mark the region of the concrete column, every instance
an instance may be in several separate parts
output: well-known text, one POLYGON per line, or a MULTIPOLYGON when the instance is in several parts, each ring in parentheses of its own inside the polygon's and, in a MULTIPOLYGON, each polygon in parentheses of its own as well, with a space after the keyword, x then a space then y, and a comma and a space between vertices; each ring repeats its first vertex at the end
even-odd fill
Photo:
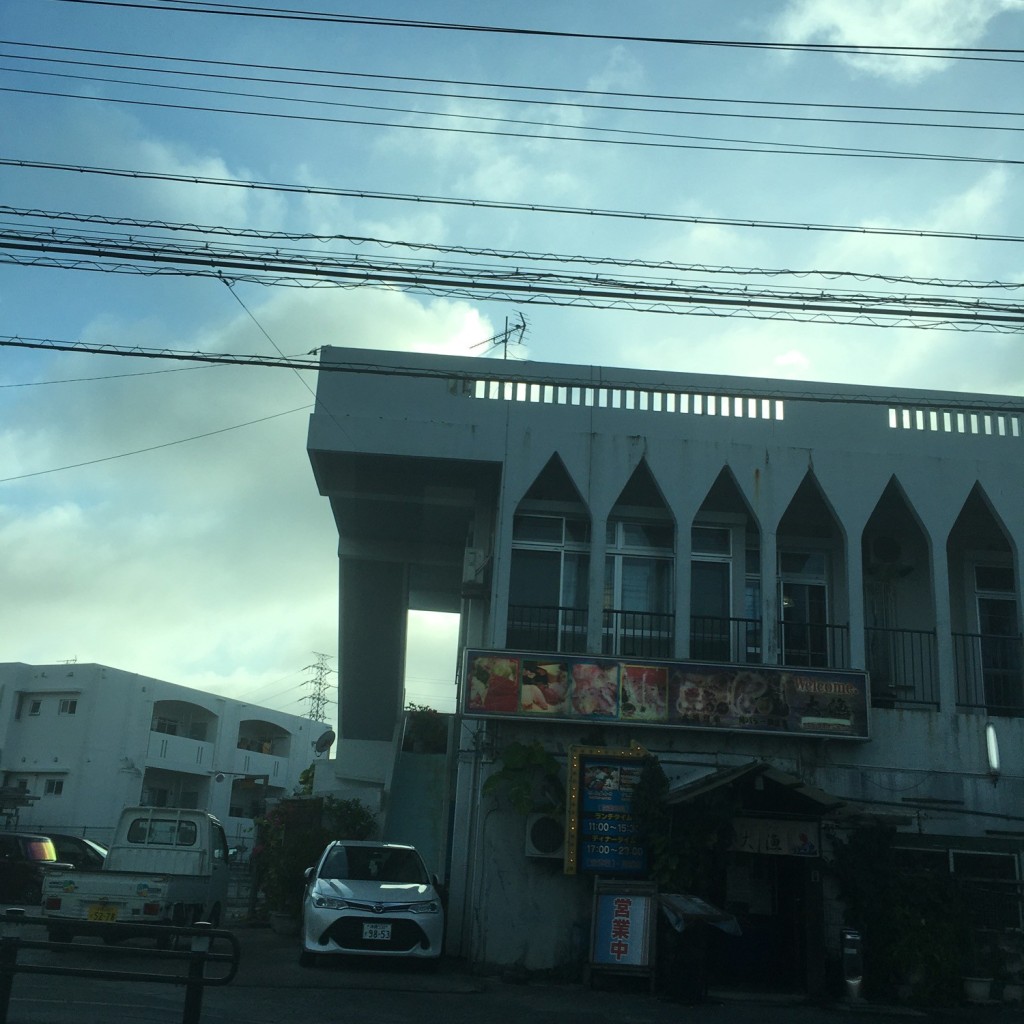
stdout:
POLYGON ((692 548, 691 519, 676 521, 675 535, 675 556, 673 570, 673 583, 675 616, 674 635, 674 657, 683 659, 690 658, 691 624, 691 562, 692 548))
POLYGON ((587 653, 600 654, 602 650, 603 634, 603 615, 606 547, 607 509, 602 508, 600 512, 594 512, 591 521, 591 538, 589 566, 587 638, 587 653))
POLYGON ((936 643, 936 666, 938 678, 938 696, 941 710, 947 712, 956 711, 956 670, 952 636, 952 617, 950 597, 949 566, 945 542, 933 536, 932 551, 932 576, 934 592, 936 643))
POLYGON ((338 735, 341 739, 391 741, 402 709, 408 603, 406 567, 402 564, 342 556, 340 562, 338 735))
POLYGON ((762 606, 762 658, 765 665, 778 664, 780 647, 779 624, 780 615, 779 600, 777 537, 776 530, 765 525, 761 533, 761 584, 762 606))

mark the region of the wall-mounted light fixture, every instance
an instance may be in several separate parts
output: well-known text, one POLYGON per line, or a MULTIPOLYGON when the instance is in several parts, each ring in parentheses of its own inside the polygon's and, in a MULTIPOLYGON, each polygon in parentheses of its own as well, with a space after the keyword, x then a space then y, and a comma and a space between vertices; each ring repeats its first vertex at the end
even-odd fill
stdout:
POLYGON ((1000 772, 1000 759, 998 743, 998 738, 994 723, 988 722, 985 727, 986 745, 987 752, 988 770, 994 782, 998 779, 1000 772))

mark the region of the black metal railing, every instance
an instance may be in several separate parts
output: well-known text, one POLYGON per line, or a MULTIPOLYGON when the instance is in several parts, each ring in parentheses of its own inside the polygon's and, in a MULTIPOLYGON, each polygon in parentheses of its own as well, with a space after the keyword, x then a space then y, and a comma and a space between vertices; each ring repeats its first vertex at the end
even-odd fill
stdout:
POLYGON ((865 627, 865 664, 870 676, 873 705, 881 707, 910 706, 938 709, 939 703, 935 631, 872 627, 865 627))
POLYGON ((602 652, 607 655, 668 659, 674 654, 674 618, 673 614, 612 609, 604 609, 602 621, 602 652))
POLYGON ((515 650, 569 653, 581 653, 587 649, 587 611, 584 607, 509 605, 505 646, 515 650))
POLYGON ((150 925, 131 923, 106 923, 74 920, 74 934, 99 936, 106 944, 89 946, 90 956, 123 959, 129 955, 141 964, 140 969, 83 967, 63 962, 38 962, 35 951, 59 952, 69 949, 67 940, 35 938, 21 933, 23 926, 47 927, 49 935, 56 936, 60 931, 55 918, 27 914, 23 910, 10 908, 0 920, 0 1024, 7 1024, 13 979, 18 974, 69 976, 89 980, 171 984, 185 989, 181 1024, 200 1024, 203 994, 205 987, 227 985, 235 978, 241 950, 237 939, 231 932, 213 929, 209 923, 199 922, 190 926, 150 925), (108 943, 134 937, 155 940, 155 947, 115 946, 108 943), (145 964, 153 964, 162 969, 145 970, 145 964))
POLYGON ((762 624, 760 619, 728 618, 705 616, 690 616, 690 658, 699 661, 708 661, 758 664, 763 662, 762 624))
POLYGON ((985 709, 991 715, 1018 717, 1024 715, 1024 677, 1021 672, 1024 665, 1024 638, 1017 636, 1000 636, 972 633, 952 633, 955 668, 957 707, 967 709, 985 709))
POLYGON ((849 629, 847 625, 824 623, 800 623, 784 620, 778 623, 780 641, 778 662, 785 666, 831 668, 848 668, 848 639, 849 629))

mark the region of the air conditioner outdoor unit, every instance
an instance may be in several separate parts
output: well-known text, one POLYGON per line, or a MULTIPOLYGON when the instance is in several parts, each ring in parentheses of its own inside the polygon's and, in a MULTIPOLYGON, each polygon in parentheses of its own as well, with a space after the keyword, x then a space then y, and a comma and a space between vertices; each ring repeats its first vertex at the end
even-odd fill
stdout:
POLYGON ((565 846, 565 825, 563 817, 548 813, 532 813, 527 816, 525 838, 525 852, 527 857, 563 859, 565 846))

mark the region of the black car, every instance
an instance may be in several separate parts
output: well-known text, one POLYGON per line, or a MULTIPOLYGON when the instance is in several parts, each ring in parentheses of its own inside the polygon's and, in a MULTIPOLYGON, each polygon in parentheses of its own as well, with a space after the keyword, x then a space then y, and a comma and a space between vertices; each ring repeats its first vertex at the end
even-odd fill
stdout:
POLYGON ((92 840, 79 836, 48 832, 47 837, 51 839, 55 848, 58 861, 71 865, 80 870, 98 870, 102 868, 107 852, 106 847, 92 840))
POLYGON ((41 902, 41 886, 43 874, 47 867, 60 862, 53 841, 47 836, 35 834, 0 832, 0 902, 39 906, 41 902))

